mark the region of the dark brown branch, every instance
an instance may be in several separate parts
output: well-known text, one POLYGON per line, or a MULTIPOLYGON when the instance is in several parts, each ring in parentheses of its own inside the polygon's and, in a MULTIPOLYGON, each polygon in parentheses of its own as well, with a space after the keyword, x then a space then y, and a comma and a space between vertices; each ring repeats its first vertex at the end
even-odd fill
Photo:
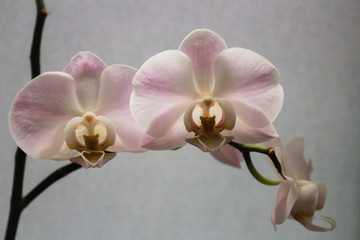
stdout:
POLYGON ((15 160, 14 173, 12 191, 8 221, 5 236, 5 240, 11 240, 15 239, 18 224, 23 208, 20 204, 22 198, 23 186, 24 170, 25 172, 26 154, 18 147, 15 156, 15 160))
POLYGON ((60 179, 64 177, 70 173, 80 168, 81 168, 81 166, 75 163, 71 163, 67 165, 58 169, 51 174, 41 182, 32 190, 22 199, 22 204, 24 208, 28 205, 39 195, 51 185, 60 179))
POLYGON ((35 26, 33 35, 32 44, 30 55, 32 78, 34 78, 40 74, 41 73, 40 66, 40 50, 42 35, 44 25, 46 17, 47 17, 48 13, 44 5, 43 1, 36 1, 37 9, 37 14, 35 26))

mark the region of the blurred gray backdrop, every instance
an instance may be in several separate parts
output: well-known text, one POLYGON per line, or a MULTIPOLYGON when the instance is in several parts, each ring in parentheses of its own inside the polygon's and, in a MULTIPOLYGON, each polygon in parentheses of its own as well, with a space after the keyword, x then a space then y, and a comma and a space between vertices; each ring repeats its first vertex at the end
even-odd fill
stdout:
MULTIPOLYGON (((263 186, 252 178, 245 166, 240 170, 219 163, 210 156, 191 146, 187 146, 177 151, 147 152, 142 154, 121 153, 101 169, 78 170, 50 187, 23 212, 18 231, 18 239, 90 239, 162 240, 315 239, 355 239, 359 236, 360 196, 359 186, 360 154, 359 108, 360 72, 360 2, 355 0, 270 1, 264 0, 233 1, 145 0, 125 1, 45 0, 46 8, 51 12, 45 24, 41 54, 42 71, 62 70, 68 62, 78 51, 87 50, 94 52, 108 64, 122 63, 138 68, 148 58, 154 54, 167 49, 176 49, 187 34, 197 28, 209 28, 222 36, 229 47, 246 47, 268 58, 279 69, 281 76, 280 80, 285 92, 285 101, 282 111, 275 122, 279 134, 285 142, 298 135, 305 137, 306 155, 313 159, 314 170, 312 181, 325 181, 328 186, 328 195, 325 207, 320 214, 334 218, 339 225, 334 231, 327 233, 309 232, 294 220, 288 220, 275 232, 269 218, 275 197, 276 187, 263 186)), ((0 236, 4 234, 7 218, 12 181, 13 159, 16 146, 9 134, 7 120, 10 105, 17 92, 30 80, 29 52, 36 12, 34 0, 0 0, 0 75, 1 85, 0 154, 0 236)), ((23 190, 27 192, 52 171, 68 162, 28 159, 23 190)), ((271 176, 270 169, 262 156, 255 162, 263 172, 271 176)))

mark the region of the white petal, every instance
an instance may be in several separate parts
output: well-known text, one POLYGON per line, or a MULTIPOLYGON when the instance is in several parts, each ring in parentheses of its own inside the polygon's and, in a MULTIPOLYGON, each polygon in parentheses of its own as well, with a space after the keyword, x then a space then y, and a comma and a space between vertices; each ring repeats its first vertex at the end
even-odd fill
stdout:
POLYGON ((65 139, 65 143, 67 144, 68 148, 73 150, 74 149, 80 151, 85 149, 85 144, 78 141, 78 135, 76 130, 79 124, 82 122, 83 118, 84 117, 74 117, 67 123, 65 129, 64 127, 65 139))
POLYGON ((12 105, 9 115, 9 123, 10 133, 19 147, 30 156, 34 158, 51 158, 60 151, 64 143, 64 129, 67 122, 73 117, 82 114, 76 96, 74 79, 68 74, 60 72, 50 72, 42 74, 27 84, 17 95, 12 105))
POLYGON ((193 133, 188 133, 185 129, 184 123, 183 122, 181 118, 180 118, 168 133, 164 136, 160 138, 156 138, 146 135, 143 136, 140 142, 140 145, 147 149, 154 150, 165 150, 177 148, 182 146, 186 144, 185 139, 190 137, 193 136, 193 133))
POLYGON ((63 145, 60 150, 56 154, 51 157, 52 160, 69 160, 69 159, 74 157, 78 155, 79 153, 78 151, 69 149, 66 143, 64 141, 63 145))
POLYGON ((222 110, 223 114, 222 118, 224 118, 220 121, 224 121, 221 124, 221 128, 231 130, 234 128, 236 121, 236 116, 235 111, 231 103, 226 100, 227 99, 215 98, 216 102, 218 103, 222 110))
POLYGON ((70 74, 75 79, 76 83, 76 90, 78 99, 81 106, 84 112, 89 111, 94 111, 97 104, 100 85, 100 78, 101 74, 106 67, 105 63, 98 57, 94 54, 90 52, 80 52, 72 58, 69 64, 65 67, 64 72, 70 74))
POLYGON ((219 53, 227 48, 226 44, 222 38, 218 35, 210 30, 204 29, 199 29, 192 32, 187 36, 185 38, 178 49, 188 55, 192 62, 195 79, 195 85, 199 92, 211 92, 214 86, 214 79, 213 66, 215 58, 217 57, 219 53))
POLYGON ((234 108, 236 109, 237 113, 249 126, 258 127, 262 127, 273 121, 280 111, 283 103, 283 89, 278 83, 278 71, 270 62, 261 56, 249 50, 240 48, 231 48, 220 53, 215 62, 214 67, 215 80, 214 95, 225 98, 232 99, 234 108))
POLYGON ((184 116, 183 118, 185 127, 188 132, 196 131, 197 123, 196 126, 193 117, 193 113, 195 106, 201 102, 201 100, 195 100, 188 106, 184 114, 184 116))
POLYGON ((332 218, 323 216, 316 216, 312 217, 300 217, 297 219, 296 220, 309 230, 319 232, 324 232, 333 230, 336 226, 336 223, 332 218), (322 221, 326 222, 331 226, 327 227, 324 227, 313 224, 313 220, 316 219, 318 219, 322 221))
POLYGON ((188 57, 180 51, 173 50, 160 53, 152 57, 143 64, 134 77, 133 81, 134 91, 131 96, 130 101, 130 109, 133 116, 143 129, 147 133, 156 137, 163 135, 168 131, 175 122, 179 116, 183 114, 188 104, 192 102, 193 98, 198 96, 194 86, 191 63, 188 57), (159 120, 167 122, 159 129, 157 124, 159 120), (147 130, 151 126, 156 130, 147 130), (174 114, 177 116, 170 116, 174 114))
POLYGON ((146 132, 146 134, 154 137, 161 137, 165 135, 174 125, 179 119, 183 119, 184 112, 185 112, 188 105, 188 102, 180 102, 180 103, 175 105, 175 104, 170 108, 167 109, 167 111, 160 115, 159 115, 154 119, 153 120, 151 124, 148 128, 146 132))
POLYGON ((113 122, 116 129, 116 133, 119 139, 115 143, 113 147, 109 147, 109 151, 124 152, 140 152, 146 150, 140 146, 139 142, 144 133, 140 128, 133 118, 130 112, 121 112, 120 116, 114 113, 105 115, 113 122))
POLYGON ((276 195, 275 205, 272 211, 272 221, 274 226, 277 224, 281 224, 288 218, 293 207, 300 194, 293 179, 289 178, 286 178, 288 179, 283 181, 279 184, 276 195))
POLYGON ((113 151, 128 151, 133 152, 144 151, 144 149, 140 147, 138 143, 141 137, 144 133, 140 128, 131 115, 129 106, 130 96, 133 90, 132 84, 132 80, 136 72, 136 69, 122 65, 111 65, 104 70, 101 76, 101 85, 98 104, 96 112, 100 115, 104 116, 111 120, 115 127, 118 137, 114 146, 109 148, 113 151))
POLYGON ((106 138, 101 141, 103 142, 99 142, 100 148, 99 150, 103 151, 107 150, 108 147, 114 145, 116 138, 116 129, 113 122, 109 119, 103 116, 97 116, 97 119, 103 123, 105 127, 106 131, 106 138))
MULTIPOLYGON (((291 214, 296 220, 297 216, 304 216, 309 217, 313 216, 317 205, 319 194, 318 188, 316 184, 309 182, 300 187, 300 195, 293 208, 291 212, 291 214)), ((303 181, 298 181, 297 183, 298 185, 303 181)))
POLYGON ((132 80, 137 70, 133 68, 126 66, 118 64, 119 65, 112 65, 106 68, 102 73, 100 83, 101 81, 101 87, 100 85, 98 104, 95 112, 99 115, 106 115, 107 113, 124 111, 128 111, 129 105, 130 96, 133 90, 132 84, 132 80))
POLYGON ((324 206, 326 201, 327 191, 327 187, 325 183, 324 182, 320 182, 315 184, 317 185, 319 191, 319 195, 317 204, 316 209, 317 210, 321 210, 324 206))
POLYGON ((214 158, 223 163, 237 168, 241 168, 240 162, 244 159, 242 153, 235 148, 229 145, 230 144, 225 144, 227 145, 222 146, 220 150, 216 151, 211 151, 210 153, 214 158))
POLYGON ((264 111, 263 111, 253 104, 252 104, 251 100, 247 100, 239 101, 238 99, 234 99, 227 97, 227 100, 230 101, 234 108, 236 112, 236 115, 246 124, 251 127, 258 128, 263 127, 271 123, 272 122, 270 118, 266 115, 264 111))
POLYGON ((295 137, 287 143, 285 147, 286 155, 286 164, 288 169, 291 170, 291 174, 292 174, 294 178, 304 180, 310 180, 310 176, 313 169, 312 163, 311 159, 307 158, 304 157, 304 138, 302 137, 295 137))
POLYGON ((227 136, 235 136, 234 141, 240 143, 249 143, 247 144, 256 143, 260 143, 268 141, 278 136, 276 131, 273 125, 271 124, 263 128, 253 128, 248 126, 238 118, 237 117, 235 127, 231 130, 226 130, 222 131, 222 135, 227 136))

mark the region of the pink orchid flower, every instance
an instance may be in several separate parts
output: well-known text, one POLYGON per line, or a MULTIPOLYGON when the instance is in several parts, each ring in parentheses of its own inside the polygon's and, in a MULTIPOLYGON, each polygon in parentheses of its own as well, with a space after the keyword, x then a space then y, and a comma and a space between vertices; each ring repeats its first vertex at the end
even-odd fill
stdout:
POLYGON ((234 166, 239 166, 239 158, 237 150, 225 144, 232 140, 244 143, 255 143, 267 141, 278 136, 271 122, 277 117, 282 106, 283 100, 283 90, 278 81, 278 71, 268 60, 256 53, 244 48, 228 48, 222 38, 211 30, 201 29, 192 32, 183 40, 178 50, 170 50, 159 53, 147 60, 138 71, 133 80, 134 91, 131 96, 130 109, 135 119, 146 133, 139 143, 146 148, 155 150, 172 149, 183 145, 187 142, 196 146, 203 151, 219 151, 213 152, 217 159, 234 166))
POLYGON ((304 157, 304 139, 301 137, 296 137, 287 143, 284 149, 279 139, 274 140, 270 145, 271 146, 276 147, 276 152, 283 168, 283 173, 286 177, 286 180, 282 180, 278 187, 276 196, 275 205, 272 211, 271 220, 276 230, 276 225, 281 224, 288 218, 293 218, 309 230, 316 231, 328 231, 333 230, 336 226, 336 222, 331 218, 322 216, 318 218, 314 216, 315 211, 320 210, 324 207, 327 193, 327 186, 324 182, 314 183, 310 181, 310 175, 313 169, 311 159, 304 157), (330 227, 325 227, 313 224, 314 217, 330 224, 330 227))
POLYGON ((32 158, 45 158, 63 160, 68 159, 79 164, 85 168, 103 166, 106 162, 115 157, 116 153, 121 151, 138 152, 145 150, 137 144, 143 132, 135 125, 129 109, 129 98, 132 91, 131 81, 136 72, 133 68, 121 65, 114 65, 107 67, 101 59, 89 52, 80 52, 72 59, 63 72, 46 72, 33 79, 18 93, 12 105, 9 115, 9 121, 10 133, 20 148, 32 158))

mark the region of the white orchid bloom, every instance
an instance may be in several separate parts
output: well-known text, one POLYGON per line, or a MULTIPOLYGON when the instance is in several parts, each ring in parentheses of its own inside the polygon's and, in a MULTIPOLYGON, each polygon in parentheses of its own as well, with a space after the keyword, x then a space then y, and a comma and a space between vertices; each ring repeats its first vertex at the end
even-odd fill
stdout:
POLYGON ((315 211, 323 209, 326 200, 327 190, 326 184, 322 182, 314 183, 310 181, 310 175, 313 169, 311 159, 304 157, 304 139, 301 137, 296 137, 287 143, 284 149, 279 139, 277 139, 270 143, 269 146, 276 147, 276 152, 281 163, 286 180, 280 177, 282 180, 278 187, 276 196, 275 205, 272 211, 271 220, 276 230, 276 225, 281 224, 288 218, 292 218, 299 222, 306 228, 313 231, 328 231, 332 230, 337 226, 334 220, 328 217, 315 217, 330 224, 329 228, 313 224, 314 215, 315 211))
POLYGON ((122 151, 137 152, 145 150, 137 144, 142 133, 134 122, 129 109, 129 98, 132 91, 131 81, 136 72, 133 68, 121 65, 114 65, 107 67, 101 59, 89 52, 80 52, 72 59, 63 72, 46 72, 33 79, 18 93, 12 105, 9 117, 10 133, 20 148, 32 158, 68 159, 79 164, 85 168, 92 167, 100 167, 115 156, 116 152, 122 151))
POLYGON ((170 50, 159 53, 147 60, 139 69, 133 80, 134 91, 131 96, 130 109, 135 119, 147 134, 141 140, 141 144, 146 148, 156 150, 172 149, 183 145, 187 142, 199 147, 203 151, 220 151, 215 153, 217 159, 234 166, 239 166, 239 159, 233 158, 238 156, 237 150, 231 147, 223 148, 225 144, 232 140, 244 143, 255 143, 267 141, 278 136, 271 122, 277 117, 282 106, 283 100, 283 90, 278 81, 278 70, 267 60, 258 54, 247 49, 239 48, 228 48, 222 38, 210 30, 200 29, 192 32, 183 40, 178 50, 170 50))

